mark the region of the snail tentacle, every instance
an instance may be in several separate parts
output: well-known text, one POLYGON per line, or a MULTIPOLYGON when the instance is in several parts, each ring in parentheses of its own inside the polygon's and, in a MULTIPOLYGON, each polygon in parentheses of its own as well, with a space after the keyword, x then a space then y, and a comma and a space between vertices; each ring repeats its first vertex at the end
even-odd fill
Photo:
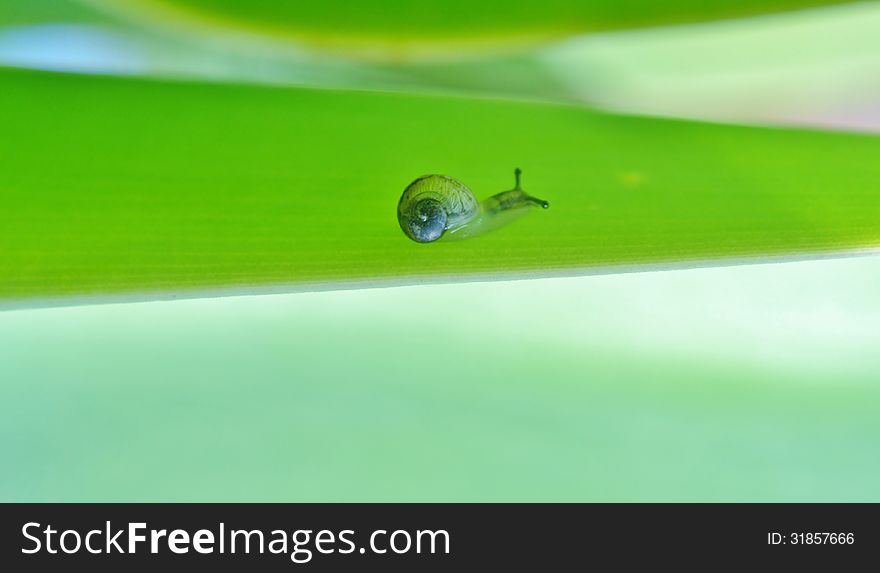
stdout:
POLYGON ((515 180, 515 187, 511 190, 496 194, 490 197, 483 202, 484 207, 488 212, 495 213, 534 205, 545 209, 549 208, 549 203, 545 200, 528 195, 521 187, 521 177, 522 171, 519 167, 514 170, 515 180))

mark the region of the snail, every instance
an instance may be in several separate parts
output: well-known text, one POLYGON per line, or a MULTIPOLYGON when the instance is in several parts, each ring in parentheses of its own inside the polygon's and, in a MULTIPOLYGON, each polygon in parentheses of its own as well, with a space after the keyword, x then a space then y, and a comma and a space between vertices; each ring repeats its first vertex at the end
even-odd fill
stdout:
POLYGON ((436 241, 444 236, 457 239, 470 237, 496 228, 507 223, 510 219, 523 213, 530 207, 537 206, 545 209, 550 206, 547 201, 533 197, 524 192, 521 187, 521 171, 518 167, 515 172, 515 188, 499 193, 479 202, 469 188, 457 179, 443 175, 426 175, 415 180, 405 189, 398 204, 398 221, 403 232, 412 240, 421 243, 436 241))

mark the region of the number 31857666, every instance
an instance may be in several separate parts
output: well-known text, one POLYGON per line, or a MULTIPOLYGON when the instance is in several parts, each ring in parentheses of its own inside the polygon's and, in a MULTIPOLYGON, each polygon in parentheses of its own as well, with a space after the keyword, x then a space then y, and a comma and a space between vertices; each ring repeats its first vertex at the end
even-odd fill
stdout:
POLYGON ((813 544, 818 545, 824 544, 837 545, 852 545, 854 542, 854 533, 805 532, 793 533, 789 534, 790 544, 797 544, 809 545, 813 544))

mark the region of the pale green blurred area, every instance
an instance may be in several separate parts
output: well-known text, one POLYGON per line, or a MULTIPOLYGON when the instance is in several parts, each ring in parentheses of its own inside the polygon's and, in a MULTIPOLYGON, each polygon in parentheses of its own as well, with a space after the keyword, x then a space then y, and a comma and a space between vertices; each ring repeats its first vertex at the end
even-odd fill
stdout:
POLYGON ((389 83, 389 87, 562 101, 625 113, 751 124, 784 124, 836 129, 879 131, 880 123, 880 2, 864 2, 724 21, 580 35, 534 49, 527 53, 468 61, 398 67, 397 87, 389 83))
POLYGON ((548 48, 538 58, 557 73, 557 77, 574 93, 573 97, 602 108, 645 114, 738 122, 775 122, 855 129, 880 130, 880 2, 865 2, 733 21, 579 37, 548 48))
POLYGON ((284 48, 219 32, 189 30, 179 23, 136 26, 136 21, 115 19, 76 0, 12 0, 0 11, 0 65, 80 72, 122 74, 229 81, 456 94, 563 101, 624 112, 742 123, 778 123, 841 129, 880 131, 880 2, 861 2, 724 21, 588 34, 504 54, 476 54, 445 61, 366 62, 338 57, 294 45, 284 48))
POLYGON ((880 352, 880 257, 517 282, 481 283, 0 312, 0 498, 4 501, 335 501, 546 500, 635 501, 880 501, 880 352))

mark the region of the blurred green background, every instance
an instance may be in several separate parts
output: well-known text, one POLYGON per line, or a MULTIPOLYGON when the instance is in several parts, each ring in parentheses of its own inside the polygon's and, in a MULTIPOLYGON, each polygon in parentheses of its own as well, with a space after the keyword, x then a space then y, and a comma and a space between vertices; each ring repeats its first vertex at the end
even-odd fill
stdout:
POLYGON ((879 501, 880 258, 872 256, 880 245, 880 138, 880 4, 784 1, 483 3, 466 19, 457 3, 259 3, 194 0, 8 0, 0 5, 0 271, 0 499, 7 501, 879 501), (466 178, 481 198, 507 184, 512 161, 525 162, 527 189, 551 200, 552 208, 479 240, 417 248, 405 241, 392 216, 396 197, 409 178, 435 169, 466 178), (326 292, 156 301, 233 292, 281 292, 306 289, 326 292), (351 286, 415 284, 411 286, 333 290, 351 286), (545 277, 528 281, 485 281, 513 277, 545 277))
POLYGON ((7 500, 248 501, 512 501, 877 501, 878 471, 880 340, 880 259, 854 259, 513 282, 495 282, 0 312, 0 445, 6 470, 0 474, 0 498, 7 500))

